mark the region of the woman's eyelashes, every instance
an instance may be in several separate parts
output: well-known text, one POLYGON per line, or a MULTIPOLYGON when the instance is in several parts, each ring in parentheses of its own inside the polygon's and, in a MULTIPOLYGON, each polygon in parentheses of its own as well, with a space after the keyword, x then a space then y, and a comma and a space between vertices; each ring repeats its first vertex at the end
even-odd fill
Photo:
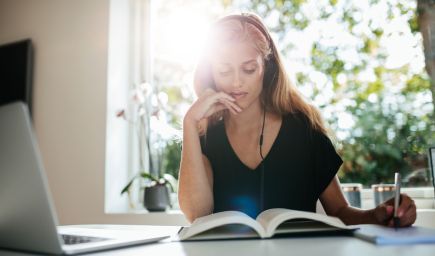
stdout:
POLYGON ((218 73, 222 76, 227 76, 231 74, 231 71, 221 71, 218 73))
POLYGON ((255 73, 256 69, 255 68, 253 69, 245 69, 244 72, 248 74, 252 74, 255 73))
MULTIPOLYGON (((226 76, 231 75, 233 71, 231 70, 227 70, 229 71, 221 71, 218 73, 222 76, 226 76)), ((252 69, 243 69, 242 71, 247 74, 251 74, 255 73, 256 69, 256 68, 252 69)))

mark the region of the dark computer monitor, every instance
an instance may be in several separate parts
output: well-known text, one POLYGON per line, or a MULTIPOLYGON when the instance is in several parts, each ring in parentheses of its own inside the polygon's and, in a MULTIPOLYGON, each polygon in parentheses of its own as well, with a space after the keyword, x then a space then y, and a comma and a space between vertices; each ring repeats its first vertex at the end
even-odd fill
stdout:
POLYGON ((32 43, 30 39, 5 44, 0 46, 0 106, 15 101, 22 101, 28 105, 30 112, 32 111, 32 91, 33 59, 33 50, 32 43))

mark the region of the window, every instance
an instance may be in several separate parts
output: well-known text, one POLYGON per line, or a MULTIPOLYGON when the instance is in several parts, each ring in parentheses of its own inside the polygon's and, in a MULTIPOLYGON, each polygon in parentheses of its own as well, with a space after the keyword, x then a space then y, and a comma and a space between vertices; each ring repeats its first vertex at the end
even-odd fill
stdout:
MULTIPOLYGON (((118 4, 129 16, 116 24, 126 30, 118 29, 131 41, 123 42, 122 36, 110 39, 118 42, 111 55, 119 55, 119 51, 126 51, 124 62, 118 62, 117 67, 125 72, 125 76, 117 79, 127 81, 123 90, 119 87, 109 90, 109 101, 124 103, 129 96, 125 89, 137 82, 149 81, 155 92, 154 104, 159 107, 151 119, 152 126, 158 130, 167 129, 161 135, 155 147, 162 160, 160 169, 177 177, 180 157, 180 140, 178 132, 181 128, 182 117, 195 97, 192 88, 192 74, 209 24, 222 14, 233 10, 252 11, 260 15, 272 32, 272 36, 280 49, 291 78, 304 95, 319 108, 336 137, 337 148, 344 161, 339 173, 342 182, 360 182, 366 187, 376 183, 392 183, 395 171, 400 171, 407 187, 431 186, 427 155, 428 146, 435 144, 434 104, 430 89, 430 81, 425 69, 425 61, 423 51, 423 39, 417 24, 416 1, 398 0, 356 1, 251 1, 239 0, 231 1, 219 0, 197 1, 191 0, 169 1, 153 1, 137 0, 118 4), (142 8, 131 7, 131 3, 142 8), (134 76, 127 70, 134 70, 134 76)), ((126 177, 131 176, 136 168, 133 163, 137 158, 129 157, 137 142, 126 124, 112 124, 108 120, 108 145, 110 146, 110 134, 121 132, 125 135, 116 152, 125 160, 118 166, 129 166, 118 172, 118 181, 127 181, 126 177)), ((107 193, 119 198, 120 186, 106 180, 106 184, 112 184, 107 193)), ((108 175, 106 179, 111 179, 116 176, 108 175)), ((113 82, 113 86, 122 84, 113 82)), ((109 112, 117 108, 109 108, 109 112)), ((108 117, 114 120, 110 113, 108 117)))
MULTIPOLYGON (((105 208, 107 213, 115 213, 142 210, 143 193, 140 182, 134 182, 130 198, 119 195, 122 189, 141 168, 139 162, 139 141, 135 126, 115 116, 121 108, 129 111, 132 91, 136 86, 145 83, 151 87, 152 92, 147 99, 150 103, 152 110, 149 118, 151 131, 151 137, 154 172, 163 170, 177 178, 181 148, 181 120, 194 98, 194 94, 191 85, 193 69, 201 46, 201 41, 208 29, 207 25, 223 11, 220 1, 165 1, 133 0, 129 1, 111 0, 110 22, 107 119, 105 197, 105 208)), ((144 171, 149 171, 149 162, 145 161, 144 171)), ((172 199, 177 199, 173 194, 172 199)))
POLYGON ((137 131, 134 125, 116 116, 121 108, 129 112, 132 91, 136 86, 151 79, 151 60, 149 56, 151 52, 151 35, 150 30, 151 8, 150 1, 144 0, 132 0, 128 1, 118 0, 111 0, 110 5, 109 40, 108 66, 107 107, 106 152, 105 189, 105 213, 127 212, 133 209, 140 209, 141 201, 140 184, 135 184, 130 198, 125 195, 120 196, 121 190, 139 170, 139 156, 137 131))

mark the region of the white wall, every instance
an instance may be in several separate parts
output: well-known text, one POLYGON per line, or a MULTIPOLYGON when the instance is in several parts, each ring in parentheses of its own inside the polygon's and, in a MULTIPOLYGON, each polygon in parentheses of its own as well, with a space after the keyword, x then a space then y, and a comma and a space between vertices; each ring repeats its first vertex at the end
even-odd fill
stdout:
POLYGON ((162 218, 160 214, 140 215, 104 215, 104 191, 106 108, 107 64, 110 0, 0 0, 0 44, 26 38, 32 38, 35 48, 34 83, 34 123, 56 209, 61 224, 98 223, 170 224, 183 222, 179 215, 174 218, 162 218))

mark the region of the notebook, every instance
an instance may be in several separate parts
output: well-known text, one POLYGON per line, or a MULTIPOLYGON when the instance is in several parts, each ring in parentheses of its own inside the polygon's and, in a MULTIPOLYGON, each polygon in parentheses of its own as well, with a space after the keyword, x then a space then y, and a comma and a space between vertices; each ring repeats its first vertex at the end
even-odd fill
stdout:
POLYGON ((397 229, 378 225, 366 224, 368 225, 357 225, 353 227, 360 228, 354 232, 354 236, 361 239, 377 244, 381 245, 385 245, 392 244, 390 245, 407 244, 434 243, 435 243, 435 229, 414 226, 402 228, 397 229))

